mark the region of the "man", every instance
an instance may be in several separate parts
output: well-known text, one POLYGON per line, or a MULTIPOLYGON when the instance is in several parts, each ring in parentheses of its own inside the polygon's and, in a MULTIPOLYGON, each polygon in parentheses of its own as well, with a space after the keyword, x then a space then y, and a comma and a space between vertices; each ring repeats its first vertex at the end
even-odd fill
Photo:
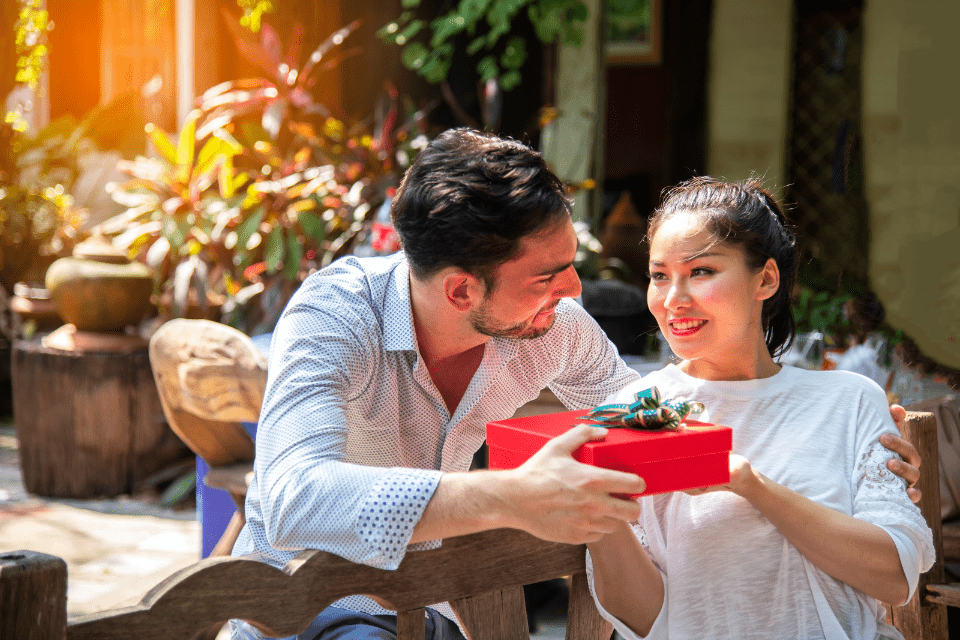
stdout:
MULTIPOLYGON (((257 437, 256 474, 247 494, 247 520, 233 553, 282 566, 304 548, 323 549, 359 563, 395 570, 408 549, 435 547, 440 539, 501 527, 518 528, 545 539, 573 543, 593 542, 612 530, 618 521, 634 521, 640 515, 638 503, 610 495, 641 493, 646 485, 636 475, 580 465, 569 454, 605 430, 582 425, 555 439, 517 470, 466 472, 491 420, 506 418, 548 386, 569 408, 589 408, 637 378, 590 316, 571 299, 580 295, 580 283, 573 266, 577 245, 563 185, 535 151, 515 142, 463 129, 444 132, 420 154, 403 179, 391 212, 405 252, 382 258, 346 258, 307 279, 288 305, 274 333, 267 386, 257 437)), ((395 616, 364 596, 345 598, 323 612, 299 638, 395 638, 395 616)), ((427 638, 462 638, 448 604, 429 610, 427 638)), ((234 638, 259 638, 252 626, 234 622, 234 638)), ((914 482, 916 469, 906 464, 901 472, 914 482)))

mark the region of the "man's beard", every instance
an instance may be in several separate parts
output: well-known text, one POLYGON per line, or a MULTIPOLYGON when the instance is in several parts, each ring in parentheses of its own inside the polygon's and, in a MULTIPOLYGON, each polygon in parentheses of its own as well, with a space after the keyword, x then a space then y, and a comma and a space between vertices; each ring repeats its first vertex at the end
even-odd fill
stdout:
POLYGON ((497 325, 491 320, 485 305, 471 313, 470 320, 474 330, 483 335, 491 337, 521 339, 532 339, 540 337, 547 333, 555 321, 555 314, 547 326, 539 328, 531 327, 526 322, 508 326, 497 325))

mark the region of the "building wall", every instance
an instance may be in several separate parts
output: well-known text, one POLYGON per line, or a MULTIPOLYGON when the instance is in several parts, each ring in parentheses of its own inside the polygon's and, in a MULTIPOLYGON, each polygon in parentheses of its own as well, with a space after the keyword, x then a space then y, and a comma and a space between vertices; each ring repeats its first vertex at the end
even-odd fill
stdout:
POLYGON ((731 180, 747 178, 754 172, 765 176, 772 187, 781 186, 783 181, 787 131, 792 0, 715 0, 708 73, 707 165, 709 174, 731 180))
POLYGON ((960 40, 956 36, 956 25, 960 23, 960 4, 953 0, 868 0, 865 14, 864 95, 865 173, 871 217, 872 241, 870 267, 872 284, 886 307, 889 321, 913 338, 926 355, 944 365, 960 369, 960 77, 954 65, 960 57, 960 40))
MULTIPOLYGON (((946 366, 960 369, 960 77, 954 65, 960 57, 960 41, 954 32, 960 21, 960 4, 954 0, 865 0, 864 15, 863 90, 864 171, 870 218, 870 283, 884 304, 889 322, 912 338, 926 355, 946 366)), ((756 170, 777 187, 783 182, 787 134, 790 68, 792 0, 715 0, 709 76, 708 171, 713 175, 740 180, 756 170)))

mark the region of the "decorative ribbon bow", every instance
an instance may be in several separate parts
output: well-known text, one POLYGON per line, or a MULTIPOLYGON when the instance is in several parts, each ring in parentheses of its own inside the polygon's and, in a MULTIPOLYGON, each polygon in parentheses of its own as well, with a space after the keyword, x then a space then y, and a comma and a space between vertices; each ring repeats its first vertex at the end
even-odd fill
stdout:
POLYGON ((627 428, 652 431, 661 430, 675 431, 679 429, 683 420, 689 415, 701 413, 705 406, 699 402, 686 400, 684 397, 662 400, 659 390, 655 387, 646 390, 636 393, 634 402, 630 404, 616 404, 602 405, 591 410, 590 415, 579 418, 600 422, 612 428, 627 428))

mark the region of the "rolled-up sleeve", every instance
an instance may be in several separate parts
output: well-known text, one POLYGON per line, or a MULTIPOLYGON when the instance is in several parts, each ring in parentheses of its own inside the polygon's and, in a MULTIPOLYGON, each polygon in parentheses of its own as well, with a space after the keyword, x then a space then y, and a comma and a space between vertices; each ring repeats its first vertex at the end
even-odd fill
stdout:
POLYGON ((362 333, 377 330, 368 320, 351 316, 347 307, 335 315, 310 305, 292 305, 278 325, 272 342, 269 379, 257 435, 256 474, 263 529, 270 546, 278 550, 321 549, 353 561, 385 569, 395 569, 402 559, 415 526, 439 483, 441 472, 437 470, 370 466, 345 462, 349 432, 344 406, 370 386, 370 374, 382 354, 366 346, 378 343, 362 333))

